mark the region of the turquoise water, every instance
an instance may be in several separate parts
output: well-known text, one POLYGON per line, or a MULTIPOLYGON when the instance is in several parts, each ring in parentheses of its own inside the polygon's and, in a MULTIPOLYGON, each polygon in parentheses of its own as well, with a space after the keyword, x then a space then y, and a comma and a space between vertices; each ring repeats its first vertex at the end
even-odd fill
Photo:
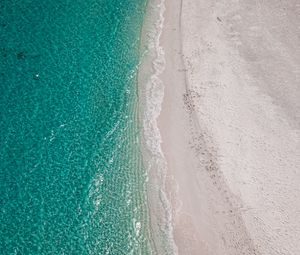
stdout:
POLYGON ((1 57, 0 72, 1 142, 0 153, 1 157, 0 170, 0 254, 149 254, 148 221, 144 195, 145 177, 141 161, 138 137, 136 69, 139 61, 139 37, 146 6, 146 0, 5 0, 0 2, 0 43, 1 57))

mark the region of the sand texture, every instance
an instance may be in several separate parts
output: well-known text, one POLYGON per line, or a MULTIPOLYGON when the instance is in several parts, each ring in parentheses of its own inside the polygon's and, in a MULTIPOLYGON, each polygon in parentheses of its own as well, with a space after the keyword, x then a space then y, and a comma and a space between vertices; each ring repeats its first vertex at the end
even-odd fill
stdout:
POLYGON ((250 254, 265 255, 300 255, 300 147, 299 143, 300 107, 300 2, 296 0, 283 1, 275 0, 262 1, 258 0, 225 0, 221 1, 205 0, 166 0, 165 21, 160 43, 165 53, 166 64, 164 72, 160 76, 165 87, 162 109, 159 119, 159 126, 162 142, 162 150, 166 159, 168 172, 167 183, 168 196, 172 206, 174 236, 179 255, 246 255, 250 254))

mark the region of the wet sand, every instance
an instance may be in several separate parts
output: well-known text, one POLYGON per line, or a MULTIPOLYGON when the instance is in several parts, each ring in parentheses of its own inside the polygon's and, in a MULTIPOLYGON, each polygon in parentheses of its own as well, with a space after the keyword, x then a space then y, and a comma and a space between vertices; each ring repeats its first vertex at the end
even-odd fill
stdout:
POLYGON ((166 66, 161 78, 165 87, 164 101, 158 123, 162 141, 162 150, 167 162, 167 189, 170 202, 171 200, 175 243, 181 255, 229 255, 236 254, 293 255, 300 254, 300 147, 299 143, 300 103, 300 5, 296 0, 286 1, 242 1, 166 0, 166 6, 164 26, 160 41, 165 53, 166 66))

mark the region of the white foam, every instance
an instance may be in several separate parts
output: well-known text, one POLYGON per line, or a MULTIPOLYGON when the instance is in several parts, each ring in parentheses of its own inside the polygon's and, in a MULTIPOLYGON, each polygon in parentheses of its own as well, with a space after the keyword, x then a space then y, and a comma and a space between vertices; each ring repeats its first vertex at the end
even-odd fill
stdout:
POLYGON ((160 114, 164 95, 164 85, 160 77, 165 68, 165 54, 160 42, 160 38, 162 33, 164 21, 165 4, 165 0, 158 0, 159 3, 148 6, 148 12, 151 7, 150 13, 158 16, 156 21, 150 27, 150 32, 147 34, 148 38, 147 44, 148 48, 145 58, 151 59, 152 74, 142 86, 145 86, 144 90, 143 115, 143 128, 145 144, 149 154, 145 163, 149 174, 149 171, 158 171, 154 174, 159 177, 154 180, 158 182, 150 184, 158 187, 156 197, 157 201, 163 209, 164 219, 161 225, 158 227, 163 234, 163 236, 167 238, 167 247, 163 247, 164 254, 178 254, 173 236, 172 219, 172 211, 171 204, 165 192, 165 187, 167 168, 167 163, 161 148, 162 141, 160 132, 158 127, 157 120, 160 114))

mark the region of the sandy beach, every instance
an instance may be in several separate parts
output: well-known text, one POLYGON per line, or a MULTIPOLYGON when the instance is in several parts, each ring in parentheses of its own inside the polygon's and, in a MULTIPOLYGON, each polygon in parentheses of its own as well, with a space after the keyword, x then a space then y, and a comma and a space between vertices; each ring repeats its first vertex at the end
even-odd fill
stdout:
POLYGON ((240 255, 244 254, 279 255, 300 255, 300 147, 299 143, 300 103, 300 3, 295 0, 285 1, 243 1, 165 0, 164 24, 159 43, 164 51, 165 67, 160 77, 164 87, 164 95, 161 112, 158 118, 162 152, 166 161, 167 176, 165 186, 172 209, 172 230, 178 255, 240 255))

